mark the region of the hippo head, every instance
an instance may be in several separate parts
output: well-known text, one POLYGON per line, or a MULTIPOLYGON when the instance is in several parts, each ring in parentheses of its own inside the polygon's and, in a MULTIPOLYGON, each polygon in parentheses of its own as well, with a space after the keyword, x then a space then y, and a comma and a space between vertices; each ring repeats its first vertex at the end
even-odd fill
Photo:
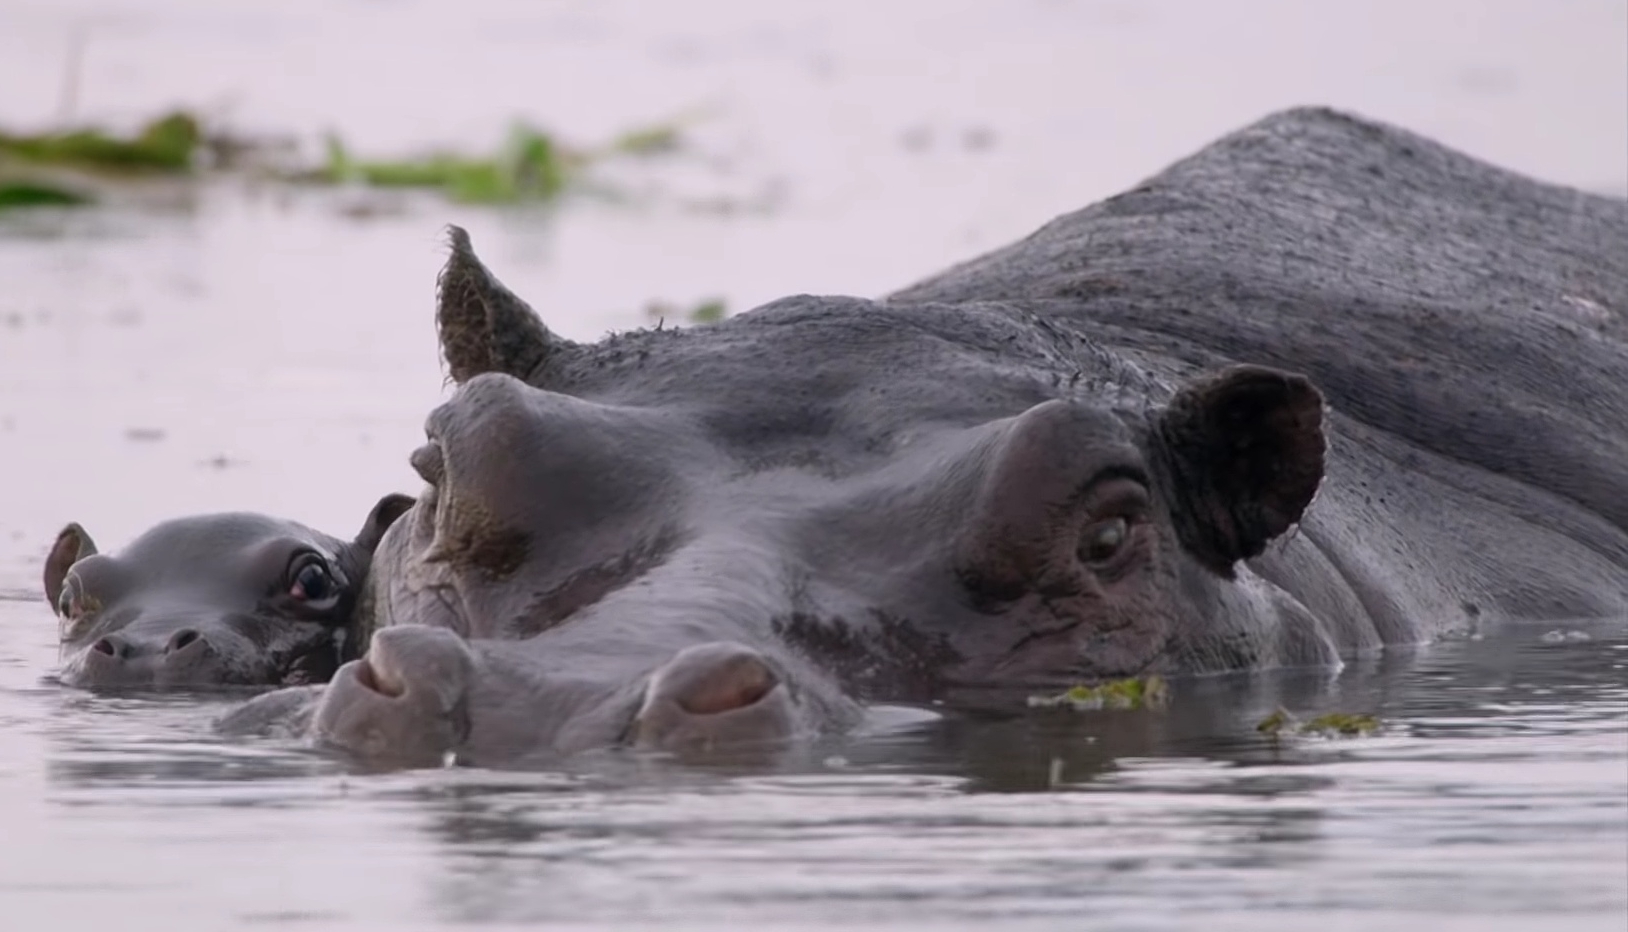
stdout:
POLYGON ((373 551, 388 525, 413 504, 409 496, 389 495, 376 504, 355 541, 347 543, 289 521, 248 513, 216 514, 169 520, 145 532, 117 554, 100 554, 84 528, 71 523, 59 535, 45 562, 45 595, 59 618, 64 681, 75 686, 168 688, 225 685, 290 685, 325 681, 355 651, 346 631, 373 551))
POLYGON ((839 298, 791 298, 711 328, 641 331, 582 347, 559 339, 491 276, 455 231, 453 257, 442 279, 441 336, 458 392, 427 419, 426 442, 410 459, 429 486, 412 510, 385 535, 374 564, 374 652, 338 674, 316 722, 328 742, 350 747, 527 745, 567 749, 624 740, 654 745, 783 731, 841 708, 841 697, 911 700, 962 687, 1035 686, 1164 669, 1229 643, 1232 568, 1295 523, 1316 492, 1323 473, 1322 397, 1305 378, 1261 367, 1236 367, 1177 383, 1005 306, 907 306, 839 298))

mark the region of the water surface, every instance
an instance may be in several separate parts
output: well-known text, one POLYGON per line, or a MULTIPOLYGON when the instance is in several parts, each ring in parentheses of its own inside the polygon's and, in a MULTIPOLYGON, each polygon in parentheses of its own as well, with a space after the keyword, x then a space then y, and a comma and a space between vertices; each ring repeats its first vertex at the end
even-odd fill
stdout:
POLYGON ((135 119, 174 103, 206 107, 243 131, 342 132, 364 152, 452 142, 484 148, 521 116, 587 143, 692 109, 706 113, 685 153, 611 174, 624 199, 572 198, 555 210, 481 211, 424 198, 281 191, 232 181, 145 190, 124 206, 0 219, 0 915, 4 929, 429 928, 552 921, 581 927, 911 925, 937 928, 1622 929, 1628 914, 1628 637, 1624 621, 1570 622, 1363 660, 1340 671, 1283 672, 1181 683, 1168 713, 955 718, 927 710, 883 710, 870 733, 761 760, 688 765, 603 754, 561 772, 363 774, 286 743, 214 739, 207 722, 229 697, 106 697, 52 686, 54 623, 39 594, 40 559, 62 523, 79 519, 106 548, 173 514, 231 508, 261 509, 348 534, 382 493, 418 487, 405 459, 444 388, 430 325, 442 223, 463 223, 498 273, 572 339, 647 324, 645 304, 723 297, 735 311, 793 292, 878 294, 1026 233, 1052 216, 1128 187, 1209 140, 1284 105, 1327 102, 1405 125, 1500 164, 1589 190, 1628 192, 1628 8, 1620 3, 1023 2, 698 4, 11 0, 0 11, 0 121, 44 123, 61 108, 63 60, 74 28, 88 35, 73 112, 89 119, 135 119), (1252 726, 1278 706, 1379 713, 1387 729, 1373 738, 1271 745, 1252 726), (1590 639, 1543 639, 1549 629, 1586 631, 1590 639))

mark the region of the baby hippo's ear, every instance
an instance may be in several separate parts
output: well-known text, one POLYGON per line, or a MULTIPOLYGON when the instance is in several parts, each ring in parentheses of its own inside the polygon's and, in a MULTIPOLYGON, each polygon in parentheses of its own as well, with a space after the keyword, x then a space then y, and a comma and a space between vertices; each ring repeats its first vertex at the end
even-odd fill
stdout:
POLYGON ((416 503, 413 497, 397 493, 392 493, 382 497, 370 512, 355 539, 354 544, 362 552, 372 554, 377 547, 387 529, 403 514, 416 503))
POLYGON ((78 523, 69 523, 59 534, 46 559, 43 579, 46 597, 53 610, 57 610, 64 582, 69 571, 75 563, 98 552, 89 534, 78 523))
POLYGON ((1239 365, 1181 387, 1160 419, 1159 432, 1174 525, 1183 547, 1212 571, 1231 579, 1236 561, 1260 555, 1268 542, 1298 522, 1320 486, 1324 471, 1323 397, 1304 376, 1259 366, 1239 365))

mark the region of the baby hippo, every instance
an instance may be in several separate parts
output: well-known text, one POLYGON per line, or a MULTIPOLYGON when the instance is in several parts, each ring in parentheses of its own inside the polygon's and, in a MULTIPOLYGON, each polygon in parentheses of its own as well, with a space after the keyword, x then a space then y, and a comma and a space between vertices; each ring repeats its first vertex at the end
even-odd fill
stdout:
POLYGON ((348 627, 374 551, 386 528, 413 504, 413 498, 393 493, 377 502, 354 541, 345 542, 290 521, 249 513, 224 513, 179 518, 154 526, 116 554, 100 554, 84 528, 72 523, 59 534, 43 568, 45 595, 59 618, 63 683, 90 688, 157 688, 310 684, 326 682, 341 664, 357 655, 358 639, 348 627))

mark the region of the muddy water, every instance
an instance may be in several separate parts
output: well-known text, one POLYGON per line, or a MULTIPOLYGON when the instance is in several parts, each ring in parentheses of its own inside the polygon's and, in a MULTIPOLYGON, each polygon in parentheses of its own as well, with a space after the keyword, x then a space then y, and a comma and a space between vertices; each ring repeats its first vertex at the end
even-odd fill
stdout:
POLYGON ((734 310, 794 291, 876 294, 1024 233, 1054 214, 1121 189, 1222 132, 1290 103, 1327 102, 1410 126, 1501 164, 1591 190, 1628 192, 1628 12, 1621 3, 1233 3, 648 4, 144 2, 12 0, 0 8, 0 121, 136 118, 171 103, 204 107, 243 131, 341 129, 357 150, 496 142, 510 118, 527 116, 585 144, 674 113, 702 113, 686 153, 606 172, 616 197, 576 197, 552 211, 453 208, 432 199, 283 192, 235 182, 138 192, 104 211, 0 219, 0 929, 412 928, 552 920, 581 926, 903 924, 975 927, 1621 929, 1628 906, 1628 639, 1622 622, 1565 625, 1592 637, 1545 642, 1541 630, 1393 655, 1334 671, 1211 680, 1179 687, 1170 713, 976 722, 882 709, 868 734, 754 766, 681 767, 609 755, 556 774, 351 774, 334 762, 276 742, 219 743, 205 727, 226 698, 103 698, 50 686, 55 632, 37 585, 44 544, 70 519, 113 547, 164 516, 224 508, 256 508, 348 533, 382 492, 416 488, 405 459, 442 387, 429 320, 442 223, 463 223, 493 267, 574 339, 646 324, 645 305, 723 297, 734 310), (1378 712, 1390 726, 1378 738, 1272 747, 1251 726, 1275 705, 1378 712), (87 35, 73 95, 60 76, 74 30, 87 35))

